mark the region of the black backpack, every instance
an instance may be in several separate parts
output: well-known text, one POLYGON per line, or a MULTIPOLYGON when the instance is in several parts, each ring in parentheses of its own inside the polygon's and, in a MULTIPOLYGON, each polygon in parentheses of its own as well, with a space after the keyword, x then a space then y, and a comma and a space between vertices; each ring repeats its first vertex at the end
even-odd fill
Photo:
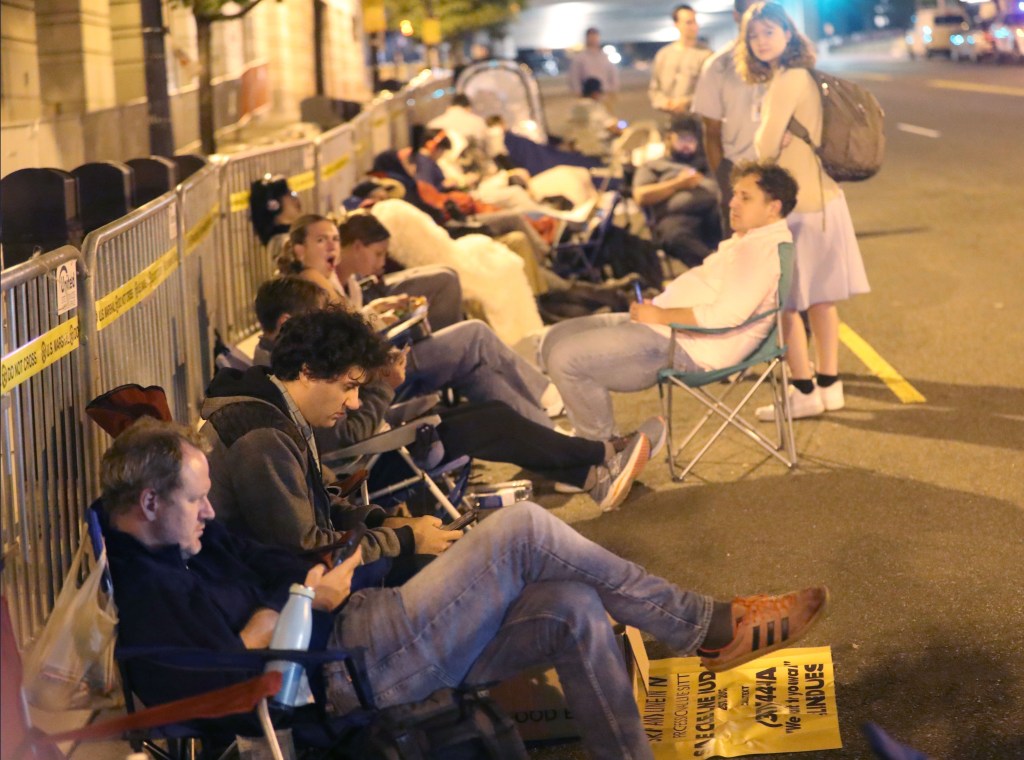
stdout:
POLYGON ((383 709, 375 715, 372 722, 364 731, 358 749, 353 756, 363 760, 528 760, 528 755, 512 720, 499 709, 486 690, 465 690, 443 689, 420 702, 383 709))
POLYGON ((884 112, 877 100, 868 90, 850 81, 813 69, 809 69, 821 96, 823 119, 821 146, 815 146, 806 128, 794 118, 789 121, 788 130, 811 146, 820 159, 824 172, 837 181, 857 181, 870 178, 880 169, 884 156, 885 145, 884 126, 884 112))

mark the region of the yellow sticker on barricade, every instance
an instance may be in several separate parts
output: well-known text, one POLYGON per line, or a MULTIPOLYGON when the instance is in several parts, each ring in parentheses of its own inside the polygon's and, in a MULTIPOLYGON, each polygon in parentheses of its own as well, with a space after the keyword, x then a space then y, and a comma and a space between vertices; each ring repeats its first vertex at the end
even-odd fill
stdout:
POLYGON ((137 275, 96 302, 97 329, 101 330, 108 326, 144 299, 178 268, 178 248, 172 248, 137 275))
POLYGON ((75 316, 0 359, 0 394, 5 394, 76 349, 79 345, 79 317, 75 316))
POLYGON ((186 233, 186 241, 185 256, 191 255, 213 228, 217 217, 220 212, 220 204, 216 203, 204 217, 186 233))
POLYGON ((696 657, 651 661, 648 694, 641 710, 644 727, 651 742, 656 760, 676 760, 717 756, 734 757, 751 754, 778 753, 841 748, 831 651, 829 647, 784 649, 718 675, 704 670, 696 657))
POLYGON ((341 170, 349 163, 351 159, 349 155, 345 155, 329 163, 324 167, 322 172, 324 179, 328 179, 341 170))

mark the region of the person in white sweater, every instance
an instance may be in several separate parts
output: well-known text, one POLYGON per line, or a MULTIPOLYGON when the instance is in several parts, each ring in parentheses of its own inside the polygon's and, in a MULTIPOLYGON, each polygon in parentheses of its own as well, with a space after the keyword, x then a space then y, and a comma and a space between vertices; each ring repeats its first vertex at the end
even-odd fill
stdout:
MULTIPOLYGON (((813 148, 787 131, 791 118, 800 122, 819 145, 822 133, 822 105, 815 81, 808 70, 816 62, 811 44, 797 29, 780 4, 761 1, 751 5, 743 15, 739 41, 735 49, 737 73, 750 84, 768 83, 754 144, 759 161, 775 161, 794 176, 800 189, 795 210, 787 219, 795 244, 795 269, 784 318, 787 357, 796 390, 790 400, 794 418, 811 417, 845 406, 842 382, 838 378, 838 313, 835 303, 870 289, 843 190, 823 171, 813 148), (816 377, 812 377, 807 336, 799 312, 807 310, 816 350, 816 377)), ((757 409, 758 419, 772 421, 775 409, 770 406, 757 409)))

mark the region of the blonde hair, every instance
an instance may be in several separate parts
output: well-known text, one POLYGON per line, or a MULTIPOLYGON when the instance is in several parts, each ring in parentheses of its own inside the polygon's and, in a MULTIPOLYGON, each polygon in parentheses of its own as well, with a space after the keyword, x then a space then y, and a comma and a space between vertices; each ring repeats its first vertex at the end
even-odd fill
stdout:
POLYGON ((758 22, 774 24, 791 35, 778 63, 785 68, 812 68, 816 59, 812 43, 796 29, 795 25, 782 6, 774 2, 758 2, 751 5, 743 15, 740 28, 739 41, 734 50, 734 56, 737 72, 741 79, 750 84, 766 82, 772 78, 772 70, 770 64, 760 61, 754 54, 749 45, 749 31, 751 23, 758 22))
POLYGON ((306 266, 296 257, 294 246, 305 244, 309 229, 313 224, 325 221, 333 221, 327 217, 317 214, 305 214, 296 219, 291 225, 288 232, 287 238, 275 260, 279 274, 283 276, 301 273, 306 266))

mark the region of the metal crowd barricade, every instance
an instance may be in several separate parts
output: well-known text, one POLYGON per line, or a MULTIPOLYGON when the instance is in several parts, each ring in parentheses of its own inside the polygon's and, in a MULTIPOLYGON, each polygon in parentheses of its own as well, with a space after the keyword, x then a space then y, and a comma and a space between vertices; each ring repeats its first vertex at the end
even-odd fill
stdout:
MULTIPOLYGON (((88 394, 92 398, 121 384, 158 385, 165 389, 173 418, 182 422, 190 420, 188 400, 187 351, 189 336, 178 241, 178 201, 176 193, 170 191, 124 217, 87 235, 83 244, 83 257, 90 276, 86 281, 86 301, 96 305, 92 313, 83 314, 83 333, 90 360, 88 394)), ((96 437, 97 451, 105 445, 101 437, 96 437)))
POLYGON ((220 294, 226 301, 227 326, 223 336, 225 340, 234 343, 250 335, 257 327, 253 306, 255 295, 260 284, 273 276, 275 267, 266 249, 260 242, 251 225, 249 206, 249 189, 251 183, 266 174, 282 174, 288 179, 289 187, 298 194, 304 210, 312 213, 317 209, 316 144, 311 141, 299 141, 233 155, 226 161, 221 173, 221 205, 227 212, 221 239, 228 265, 222 269, 223 280, 220 285, 220 294))
POLYGON ((184 318, 189 420, 197 420, 207 384, 214 374, 214 356, 215 330, 227 335, 229 322, 221 295, 229 260, 226 247, 220 244, 222 209, 220 198, 220 165, 209 164, 177 186, 179 236, 184 294, 184 318))
POLYGON ((372 155, 375 156, 383 151, 393 148, 390 121, 390 100, 393 99, 390 93, 385 93, 368 107, 368 116, 370 124, 370 142, 372 155))
POLYGON ((372 115, 369 110, 364 110, 349 124, 353 130, 354 140, 353 150, 356 175, 357 180, 371 171, 374 156, 372 134, 372 115))
POLYGON ((409 93, 403 91, 396 94, 394 98, 387 102, 388 108, 388 116, 390 124, 390 135, 391 147, 397 150, 409 147, 411 140, 409 113, 410 107, 414 102, 409 93))
POLYGON ((336 211, 341 204, 350 194, 360 175, 356 163, 356 130, 351 124, 344 124, 320 135, 317 146, 317 158, 320 213, 327 214, 336 211))
POLYGON ((4 271, 2 283, 2 403, 3 435, 2 502, 3 584, 12 608, 20 642, 25 643, 41 629, 61 587, 78 542, 82 513, 94 491, 95 470, 90 467, 83 397, 85 351, 80 346, 79 303, 87 305, 78 286, 85 273, 82 256, 74 247, 66 246, 4 271))

